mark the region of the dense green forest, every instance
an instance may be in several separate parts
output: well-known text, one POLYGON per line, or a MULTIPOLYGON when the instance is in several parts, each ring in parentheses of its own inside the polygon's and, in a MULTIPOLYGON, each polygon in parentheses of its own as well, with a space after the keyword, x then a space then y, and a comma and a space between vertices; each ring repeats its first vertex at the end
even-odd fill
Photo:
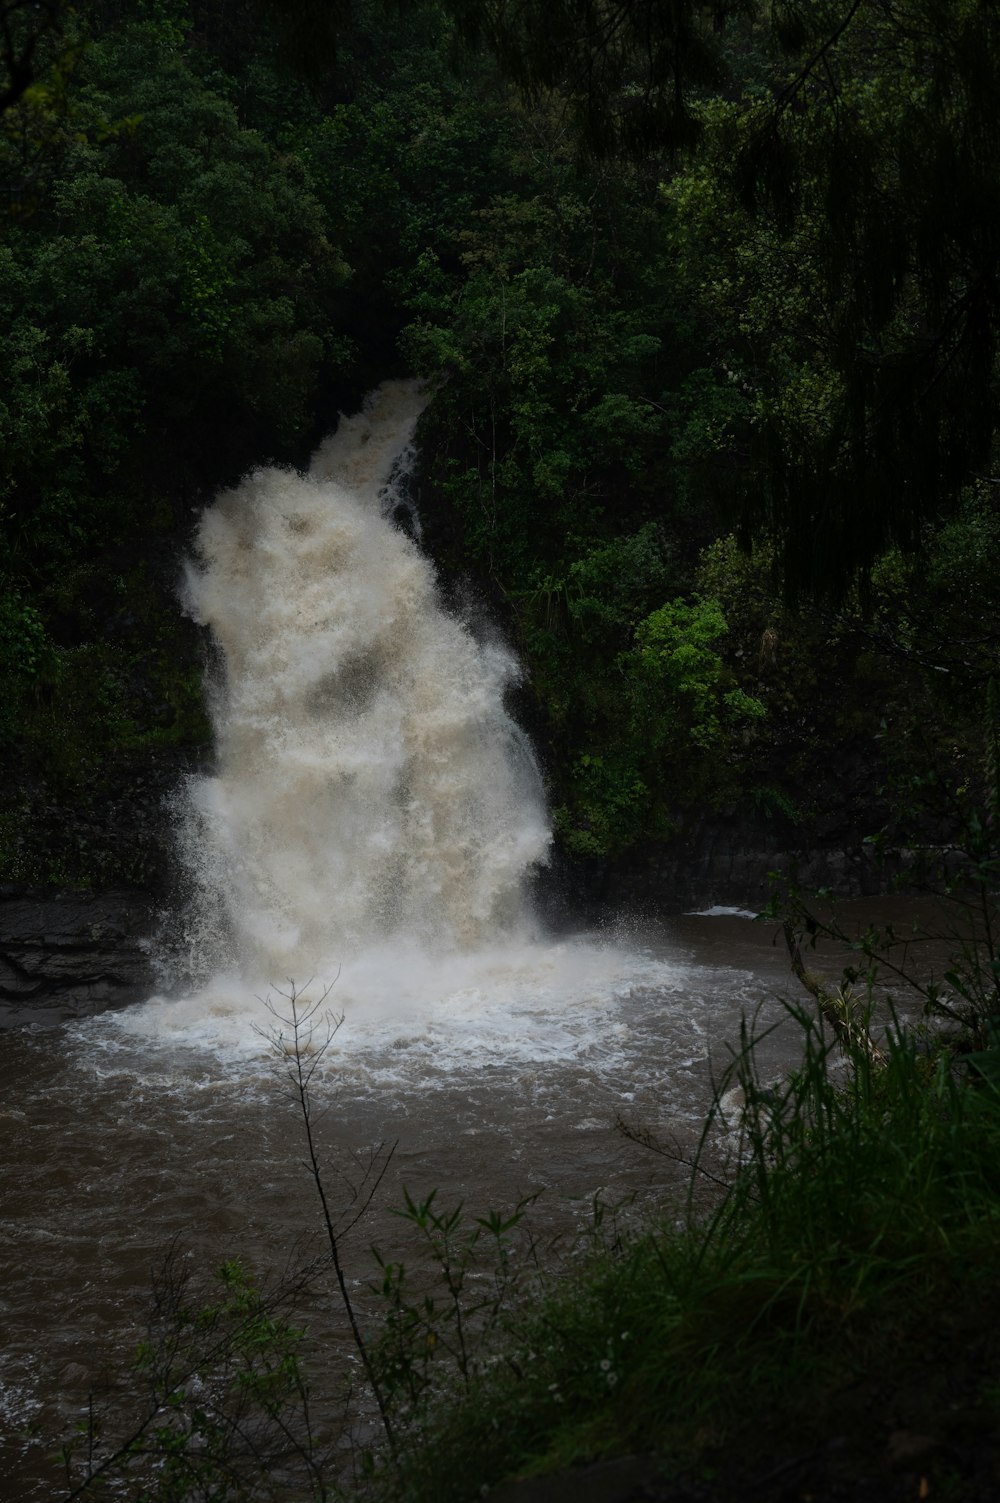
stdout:
POLYGON ((302 463, 317 438, 384 376, 415 372, 439 384, 422 426, 419 507, 445 590, 491 615, 527 664, 520 712, 539 744, 562 849, 591 863, 639 863, 694 816, 719 808, 783 822, 796 840, 873 833, 933 775, 955 789, 985 776, 984 704, 997 644, 997 482, 992 463, 998 306, 1000 32, 991 4, 820 0, 768 4, 568 0, 537 6, 423 0, 345 5, 156 0, 25 7, 3 0, 0 423, 0 738, 13 792, 0 827, 0 876, 9 881, 79 885, 160 880, 163 858, 147 812, 208 737, 200 686, 203 646, 175 598, 193 510, 258 462, 302 463))

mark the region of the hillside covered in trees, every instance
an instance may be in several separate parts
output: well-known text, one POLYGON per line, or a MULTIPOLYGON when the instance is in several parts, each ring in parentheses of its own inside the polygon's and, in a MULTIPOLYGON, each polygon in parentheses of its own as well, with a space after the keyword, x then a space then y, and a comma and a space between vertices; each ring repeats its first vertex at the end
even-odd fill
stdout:
POLYGON ((539 745, 561 849, 592 872, 645 868, 665 843, 713 810, 777 824, 787 845, 902 831, 900 810, 919 802, 941 826, 932 788, 976 787, 988 774, 997 632, 996 384, 1000 26, 990 4, 914 0, 564 1, 534 6, 426 0, 300 6, 278 0, 100 0, 27 7, 3 0, 0 424, 0 733, 11 792, 0 827, 0 877, 17 884, 163 883, 163 795, 208 742, 201 687, 205 645, 177 602, 193 511, 257 463, 301 464, 318 438, 384 376, 422 374, 438 388, 420 429, 419 504, 426 542, 454 605, 508 637, 527 669, 518 712, 539 745))

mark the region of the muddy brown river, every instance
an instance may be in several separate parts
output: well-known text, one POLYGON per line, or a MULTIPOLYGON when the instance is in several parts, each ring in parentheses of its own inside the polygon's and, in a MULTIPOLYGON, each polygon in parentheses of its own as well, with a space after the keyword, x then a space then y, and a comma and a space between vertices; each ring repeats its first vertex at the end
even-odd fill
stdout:
MULTIPOLYGON (((350 977, 343 977, 346 1017, 317 1081, 321 1142, 331 1175, 378 1141, 398 1141, 393 1163, 370 1212, 347 1247, 352 1276, 362 1283, 374 1271, 368 1247, 373 1239, 406 1258, 405 1228, 395 1215, 404 1187, 482 1212, 541 1189, 533 1215, 543 1232, 568 1232, 587 1217, 595 1195, 610 1204, 632 1195, 638 1208, 663 1196, 671 1170, 615 1132, 616 1117, 693 1141, 743 1016, 759 1008, 762 1026, 783 1017, 779 997, 798 995, 773 924, 720 912, 674 918, 655 931, 543 942, 439 970, 439 994, 408 998, 398 1008, 350 1006, 350 977)), ((263 1274, 280 1270, 317 1231, 317 1207, 302 1161, 301 1127, 288 1086, 256 1028, 271 1021, 260 998, 216 998, 214 1015, 203 994, 196 1013, 191 999, 164 1000, 55 1027, 22 1026, 3 1033, 0 1072, 0 1203, 3 1219, 0 1497, 11 1501, 59 1497, 60 1470, 48 1459, 108 1373, 125 1372, 149 1305, 151 1274, 174 1243, 205 1271, 235 1255, 263 1274)), ((764 1045, 764 1063, 776 1073, 796 1059, 796 1032, 786 1024, 764 1045)), ((900 902, 847 906, 858 920, 903 912, 900 902)), ((834 976, 840 962, 830 953, 823 967, 834 976)))

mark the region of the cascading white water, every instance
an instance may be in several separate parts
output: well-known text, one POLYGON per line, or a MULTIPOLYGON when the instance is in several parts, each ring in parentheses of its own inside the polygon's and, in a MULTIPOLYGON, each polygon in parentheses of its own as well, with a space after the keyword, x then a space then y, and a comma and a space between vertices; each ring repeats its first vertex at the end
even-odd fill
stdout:
POLYGON ((256 984, 324 976, 388 944, 434 956, 476 950, 519 935, 527 921, 522 890, 527 872, 546 858, 549 840, 541 783, 531 748, 504 708, 504 693, 518 677, 517 664, 500 644, 484 644, 442 607, 430 563, 391 519, 414 430, 426 398, 418 382, 385 383, 319 448, 306 475, 278 469, 257 470, 205 512, 197 533, 198 564, 187 573, 187 608, 213 632, 220 656, 211 695, 217 752, 215 775, 191 781, 182 831, 183 854, 197 887, 191 924, 193 967, 202 977, 224 969, 256 984))
POLYGON ((531 747, 503 706, 519 667, 499 641, 483 640, 443 607, 430 563, 393 518, 406 503, 405 480, 415 426, 427 398, 417 382, 389 382, 319 448, 306 474, 265 468, 220 496, 201 518, 186 585, 187 609, 211 630, 218 652, 209 692, 216 737, 216 771, 187 783, 178 831, 192 891, 164 955, 165 993, 112 1016, 94 1029, 108 1042, 127 1036, 259 1059, 270 1018, 261 1001, 292 985, 310 1001, 325 995, 347 1019, 335 1052, 339 1069, 360 1068, 367 1083, 419 1089, 436 1073, 519 1059, 533 1063, 613 1052, 621 1033, 615 1010, 638 988, 676 988, 676 970, 647 955, 585 936, 560 942, 538 934, 525 893, 528 875, 547 859, 550 838, 541 781, 531 747))

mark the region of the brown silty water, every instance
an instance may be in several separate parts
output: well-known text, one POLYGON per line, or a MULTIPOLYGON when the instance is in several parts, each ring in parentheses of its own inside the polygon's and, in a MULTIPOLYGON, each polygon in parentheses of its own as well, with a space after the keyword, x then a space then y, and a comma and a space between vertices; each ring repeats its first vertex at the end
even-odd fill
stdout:
MULTIPOLYGON (((194 893, 163 938, 164 992, 135 1007, 64 1025, 7 1032, 0 1071, 0 1194, 5 1227, 0 1307, 5 1355, 0 1385, 0 1500, 57 1498, 59 1471, 47 1458, 108 1370, 123 1372, 142 1329, 152 1272, 174 1244, 202 1269, 236 1255, 260 1272, 279 1271, 317 1231, 317 1204, 302 1163, 302 1131, 286 1079, 264 1035, 275 1025, 266 1003, 291 985, 345 1017, 313 1085, 331 1183, 374 1143, 398 1142, 390 1171, 345 1254, 359 1291, 374 1270, 368 1242, 408 1257, 399 1207, 403 1187, 481 1212, 542 1190, 534 1215, 543 1233, 572 1231, 594 1201, 662 1195, 669 1169, 615 1132, 618 1117, 692 1143, 742 1017, 762 1004, 761 1027, 783 1017, 777 996, 792 989, 773 928, 731 910, 680 918, 654 930, 620 923, 600 934, 554 937, 542 931, 525 896, 528 878, 545 860, 550 839, 540 778, 531 749, 503 707, 518 668, 500 642, 478 637, 440 606, 431 566, 389 518, 400 502, 396 484, 425 397, 413 383, 388 384, 319 451, 307 476, 263 470, 205 512, 188 581, 188 609, 211 628, 220 649, 212 690, 218 766, 182 792, 179 835, 194 893)), ((766 1042, 764 1062, 777 1070, 796 1056, 795 1035, 781 1028, 766 1042)), ((346 1361, 334 1313, 317 1314, 331 1364, 346 1361)))
MULTIPOLYGON (((517 954, 477 958, 475 979, 442 969, 442 996, 367 1020, 349 1012, 315 1088, 321 1148, 335 1195, 342 1193, 337 1174, 381 1141, 399 1145, 373 1207, 349 1240, 346 1256, 352 1278, 362 1284, 376 1272, 368 1244, 412 1263, 415 1253, 397 1216, 404 1188, 482 1213, 541 1190, 530 1216, 542 1239, 587 1223, 595 1196, 612 1205, 632 1195, 639 1210, 674 1180, 669 1166, 624 1140, 614 1127, 618 1116, 691 1145, 740 1018, 785 976, 769 932, 739 917, 682 918, 656 937, 541 941, 517 954)), ((201 1271, 237 1255, 260 1274, 273 1275, 317 1252, 318 1206, 303 1164, 302 1128, 284 1074, 252 1027, 269 1023, 262 1003, 235 1015, 228 994, 211 1042, 141 1034, 141 1008, 53 1028, 7 1032, 0 1078, 0 1193, 5 1225, 1 1306, 5 1349, 0 1406, 0 1498, 58 1497, 57 1474, 45 1461, 110 1373, 122 1376, 143 1330, 153 1275, 175 1240, 201 1271), (233 1039, 227 1048, 219 1042, 223 1023, 233 1039)), ((339 1320, 327 1308, 306 1317, 337 1336, 339 1320)), ((770 1040, 771 1060, 781 1065, 782 1045, 770 1040)), ((767 1022, 781 1016, 774 1002, 764 1010, 767 1022)))

